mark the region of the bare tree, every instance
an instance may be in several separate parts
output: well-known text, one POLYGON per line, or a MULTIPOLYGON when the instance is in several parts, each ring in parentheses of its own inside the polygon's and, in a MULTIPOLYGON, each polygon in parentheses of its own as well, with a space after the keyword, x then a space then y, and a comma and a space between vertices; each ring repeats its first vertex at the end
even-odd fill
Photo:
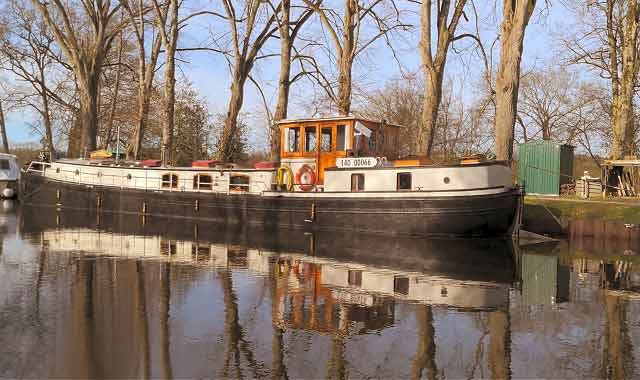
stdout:
POLYGON ((341 20, 334 9, 322 7, 320 3, 314 3, 309 0, 304 0, 307 5, 316 12, 321 22, 322 27, 327 31, 334 51, 328 54, 332 57, 335 53, 335 65, 338 71, 337 78, 337 92, 334 88, 336 83, 323 74, 319 64, 315 58, 310 56, 299 57, 303 66, 303 70, 322 87, 331 101, 336 105, 339 115, 349 115, 351 111, 352 93, 353 86, 352 73, 355 59, 379 39, 383 38, 391 49, 390 35, 394 30, 409 30, 411 25, 403 23, 400 19, 400 12, 397 7, 391 6, 385 9, 383 0, 373 0, 361 3, 356 0, 345 0, 341 20), (367 34, 367 27, 375 31, 367 34), (305 64, 312 69, 305 68, 305 64))
POLYGON ((503 19, 500 30, 500 59, 495 87, 496 95, 495 140, 496 157, 500 160, 511 160, 513 155, 514 125, 516 120, 520 78, 520 69, 525 31, 536 4, 536 0, 504 0, 503 7, 503 19))
POLYGON ((421 151, 431 158, 436 124, 438 119, 438 112, 442 96, 442 83, 447 56, 451 42, 455 39, 455 33, 466 4, 466 0, 454 0, 452 13, 450 18, 452 2, 448 0, 439 1, 435 4, 430 0, 423 0, 421 15, 421 39, 419 45, 423 71, 425 79, 423 106, 421 118, 421 125, 418 144, 421 147, 421 151), (435 5, 436 11, 436 27, 437 39, 434 53, 432 38, 432 9, 435 5))
POLYGON ((175 59, 179 30, 179 0, 168 0, 161 6, 157 0, 153 0, 154 7, 159 27, 160 36, 164 47, 165 59, 163 108, 162 117, 162 134, 161 157, 163 165, 171 163, 171 153, 173 149, 174 120, 175 104, 175 59))
MULTIPOLYGON (((138 104, 136 125, 133 133, 133 137, 130 141, 127 147, 127 156, 138 160, 144 135, 145 127, 148 117, 151 92, 162 41, 160 36, 154 36, 148 60, 146 53, 146 47, 145 24, 147 23, 144 17, 144 11, 145 7, 143 2, 139 0, 137 8, 133 8, 128 0, 120 0, 129 18, 130 24, 132 26, 138 47, 138 63, 137 67, 138 85, 138 104)), ((165 13, 166 7, 161 10, 165 13)))
POLYGON ((80 136, 70 136, 68 155, 78 155, 83 149, 92 150, 96 148, 98 127, 98 98, 100 82, 100 77, 103 67, 104 60, 115 38, 127 24, 125 21, 117 21, 115 17, 120 8, 120 4, 112 5, 111 0, 80 0, 81 9, 72 8, 59 0, 53 0, 49 2, 42 2, 38 0, 31 0, 43 17, 47 26, 53 33, 62 51, 73 69, 77 83, 80 101, 79 117, 80 125, 80 136))
POLYGON ((0 100, 0 134, 2 138, 3 148, 4 153, 9 153, 9 144, 6 130, 5 117, 4 118, 3 102, 4 101, 0 100))
MULTIPOLYGON (((311 9, 304 9, 296 19, 292 20, 291 13, 292 9, 291 0, 282 0, 281 7, 281 12, 276 12, 276 21, 279 32, 280 46, 280 69, 278 85, 277 100, 273 118, 275 122, 286 118, 288 113, 289 93, 290 88, 293 81, 291 76, 292 53, 295 40, 303 26, 313 13, 311 9)), ((271 160, 279 161, 280 145, 280 139, 279 130, 276 125, 270 125, 270 150, 271 160)), ((320 5, 323 0, 318 0, 314 5, 320 5)))
POLYGON ((635 137, 636 133, 633 106, 633 100, 639 66, 637 49, 638 39, 638 2, 634 0, 608 0, 601 2, 577 3, 577 14, 581 19, 576 32, 564 41, 564 46, 569 53, 570 62, 586 65, 597 72, 601 77, 610 81, 611 99, 611 147, 610 152, 612 158, 621 158, 635 151, 635 137))
POLYGON ((230 48, 220 48, 214 49, 223 54, 227 60, 231 73, 231 96, 229 103, 222 133, 218 141, 216 155, 218 159, 225 161, 233 160, 234 142, 237 138, 238 128, 238 119, 244 100, 244 87, 256 62, 261 57, 257 56, 265 44, 277 31, 278 27, 274 25, 276 21, 276 14, 282 11, 282 3, 273 4, 256 0, 248 0, 242 4, 241 13, 238 14, 232 0, 223 0, 224 14, 214 13, 214 16, 224 19, 228 24, 231 38, 229 42, 230 48))
POLYGON ((44 146, 55 156, 55 148, 53 138, 52 101, 69 107, 69 103, 62 98, 60 88, 66 80, 66 69, 58 56, 55 38, 47 27, 43 19, 39 18, 35 10, 18 3, 13 3, 7 8, 5 16, 7 23, 10 27, 4 38, 0 40, 0 47, 4 53, 7 69, 11 71, 17 83, 23 83, 27 85, 15 99, 17 106, 27 106, 37 111, 41 118, 44 129, 44 146))
POLYGON ((557 70, 552 68, 533 71, 523 75, 521 81, 517 121, 523 128, 523 135, 526 140, 540 136, 545 140, 555 139, 560 140, 567 140, 573 131, 574 113, 584 106, 584 102, 576 100, 579 84, 573 75, 562 69, 557 70))

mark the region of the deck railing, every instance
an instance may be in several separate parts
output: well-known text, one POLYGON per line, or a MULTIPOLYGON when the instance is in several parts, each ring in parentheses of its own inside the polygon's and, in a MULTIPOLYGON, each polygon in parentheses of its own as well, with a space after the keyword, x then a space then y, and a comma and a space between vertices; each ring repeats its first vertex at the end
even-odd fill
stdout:
MULTIPOLYGON (((133 189, 170 191, 212 193, 242 194, 246 192, 229 190, 229 179, 225 177, 212 181, 212 189, 195 189, 191 184, 192 179, 186 179, 179 176, 177 186, 162 186, 168 181, 163 181, 162 177, 148 177, 148 171, 144 170, 144 176, 133 174, 135 173, 117 174, 103 173, 100 168, 111 169, 117 168, 126 169, 121 167, 103 166, 91 166, 91 172, 83 171, 81 166, 70 169, 59 166, 53 167, 51 163, 32 161, 25 172, 34 173, 53 179, 71 183, 133 189), (218 190, 214 188, 213 184, 217 184, 218 190)), ((251 178, 250 180, 252 184, 260 189, 259 193, 270 191, 275 183, 268 183, 264 181, 251 178)), ((167 172, 162 174, 178 175, 176 171, 171 172, 171 168, 167 168, 167 172)), ((194 172, 194 175, 201 174, 207 170, 200 172, 194 172)))

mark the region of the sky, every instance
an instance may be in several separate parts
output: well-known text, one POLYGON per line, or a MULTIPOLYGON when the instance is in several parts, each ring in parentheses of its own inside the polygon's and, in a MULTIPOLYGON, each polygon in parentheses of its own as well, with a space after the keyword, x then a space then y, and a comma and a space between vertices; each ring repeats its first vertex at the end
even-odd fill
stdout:
MULTIPOLYGON (((383 43, 375 43, 354 66, 354 78, 358 86, 369 90, 383 87, 390 80, 401 78, 402 73, 420 71, 420 59, 417 49, 419 34, 418 17, 411 13, 407 19, 416 25, 415 29, 394 40, 397 54, 404 68, 399 68, 389 48, 383 43)), ((208 104, 211 114, 225 113, 230 94, 230 75, 225 61, 220 54, 199 51, 181 53, 177 82, 188 81, 193 85, 208 104)), ((523 67, 533 67, 553 60, 558 52, 554 49, 557 31, 567 27, 567 19, 571 15, 559 3, 550 8, 537 10, 526 32, 523 59, 523 67)), ((478 79, 483 63, 472 53, 456 54, 450 51, 446 71, 449 77, 455 78, 454 84, 459 83, 464 98, 472 99, 474 95, 473 86, 467 86, 466 82, 478 79)), ((265 148, 266 134, 264 127, 264 107, 259 93, 251 82, 247 82, 243 111, 250 126, 251 142, 259 148, 265 148)), ((30 127, 37 119, 37 115, 28 111, 16 111, 5 114, 10 144, 38 143, 41 137, 30 127)), ((197 46, 208 39, 212 31, 220 36, 225 25, 220 23, 212 23, 210 18, 203 17, 193 20, 181 36, 180 47, 197 46)), ((266 97, 271 105, 275 104, 279 57, 261 60, 254 70, 254 78, 261 84, 266 97)), ((291 88, 289 117, 310 117, 306 105, 314 95, 314 89, 308 81, 300 81, 291 88)), ((488 41, 493 41, 499 28, 496 21, 499 17, 492 8, 496 3, 490 3, 486 9, 480 9, 482 36, 488 41)), ((307 37, 319 42, 323 41, 322 29, 315 23, 308 26, 307 37)), ((206 8, 210 6, 207 0, 189 0, 187 11, 206 8)), ((472 27, 473 20, 466 22, 462 20, 459 31, 472 27)), ((277 41, 267 46, 267 52, 277 52, 277 41)), ((494 53, 497 62, 498 49, 494 53)))

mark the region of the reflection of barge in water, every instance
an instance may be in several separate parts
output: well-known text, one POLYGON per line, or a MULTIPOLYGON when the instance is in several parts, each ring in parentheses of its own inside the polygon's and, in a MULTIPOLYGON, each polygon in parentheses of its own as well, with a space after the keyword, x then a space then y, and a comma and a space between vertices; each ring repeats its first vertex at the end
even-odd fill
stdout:
MULTIPOLYGON (((25 232, 49 251, 74 251, 96 256, 118 259, 153 259, 181 263, 250 270, 267 276, 276 272, 288 295, 297 294, 304 298, 312 293, 330 303, 350 304, 363 307, 388 307, 389 299, 475 310, 494 309, 507 304, 510 284, 514 279, 514 267, 512 246, 509 241, 431 240, 408 238, 393 239, 392 246, 383 243, 386 239, 368 235, 354 235, 347 238, 338 238, 330 233, 308 235, 294 234, 297 238, 279 240, 277 236, 257 231, 217 229, 218 233, 200 233, 196 224, 171 232, 166 230, 166 220, 140 225, 138 218, 120 217, 101 221, 102 232, 79 227, 87 224, 87 213, 73 212, 38 216, 37 223, 29 223, 31 229, 25 232), (395 253, 403 257, 397 260, 393 257, 395 253), (471 254, 474 258, 471 264, 467 258, 471 254), (465 256, 468 264, 456 265, 464 261, 465 256)), ((38 210, 26 208, 23 216, 31 222, 38 210)))
POLYGON ((189 168, 167 167, 144 167, 103 162, 99 163, 79 160, 65 160, 49 163, 32 163, 25 177, 24 202, 73 209, 98 209, 105 212, 128 213, 231 223, 263 225, 267 228, 304 228, 314 230, 342 230, 393 234, 496 237, 511 234, 516 223, 520 197, 519 190, 513 187, 510 167, 504 162, 465 162, 453 165, 424 165, 418 160, 398 160, 398 127, 349 117, 340 118, 285 121, 281 123, 282 150, 280 168, 276 166, 245 169, 226 166, 210 167, 211 162, 199 163, 189 168))

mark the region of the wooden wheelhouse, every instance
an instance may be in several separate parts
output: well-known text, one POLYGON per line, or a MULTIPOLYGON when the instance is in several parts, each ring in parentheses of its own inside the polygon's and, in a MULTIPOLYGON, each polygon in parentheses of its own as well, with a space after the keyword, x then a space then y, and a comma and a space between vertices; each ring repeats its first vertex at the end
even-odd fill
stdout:
POLYGON ((291 167, 294 173, 300 165, 311 164, 316 172, 318 185, 324 184, 324 169, 335 167, 337 158, 362 156, 373 157, 385 157, 390 160, 396 159, 399 151, 399 132, 401 127, 396 125, 347 116, 341 117, 313 119, 284 120, 279 122, 281 143, 280 157, 282 163, 291 167))

